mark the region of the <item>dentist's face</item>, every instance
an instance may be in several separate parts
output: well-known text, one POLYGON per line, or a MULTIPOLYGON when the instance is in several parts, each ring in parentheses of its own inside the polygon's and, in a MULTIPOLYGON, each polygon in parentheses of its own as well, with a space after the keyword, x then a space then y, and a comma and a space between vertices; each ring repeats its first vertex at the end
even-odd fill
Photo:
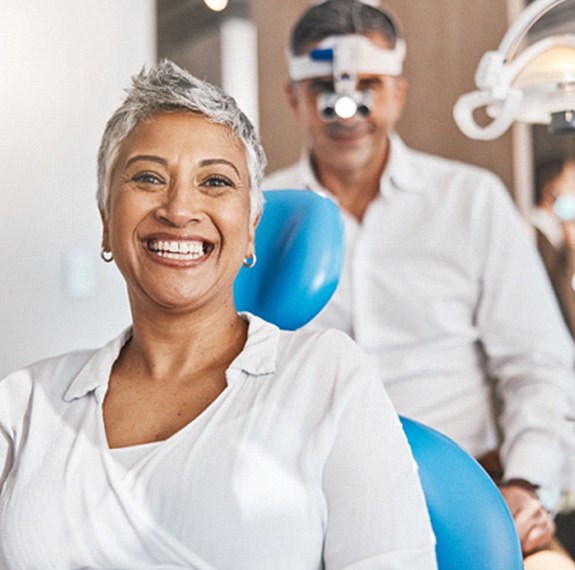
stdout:
MULTIPOLYGON (((333 91, 333 79, 329 77, 310 79, 288 85, 287 90, 290 104, 304 134, 315 161, 321 167, 350 170, 362 169, 374 163, 383 163, 387 154, 388 136, 393 130, 402 113, 406 91, 406 84, 404 78, 382 75, 359 74, 357 90, 369 90, 372 101, 371 112, 364 118, 357 114, 348 119, 338 118, 330 123, 323 120, 318 111, 318 97, 325 91, 333 91)), ((367 36, 376 46, 390 49, 387 40, 378 33, 367 36)), ((309 45, 311 50, 315 45, 309 45)))

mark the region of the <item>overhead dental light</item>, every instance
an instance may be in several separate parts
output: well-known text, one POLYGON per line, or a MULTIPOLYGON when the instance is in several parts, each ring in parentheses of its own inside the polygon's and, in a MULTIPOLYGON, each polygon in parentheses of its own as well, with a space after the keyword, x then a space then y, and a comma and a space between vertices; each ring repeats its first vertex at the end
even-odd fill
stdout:
POLYGON ((204 2, 208 8, 212 10, 217 12, 222 11, 226 8, 229 2, 229 0, 204 0, 204 2))
POLYGON ((505 34, 497 51, 485 52, 476 70, 475 81, 478 90, 461 96, 456 103, 453 110, 455 121, 462 132, 468 137, 479 140, 492 140, 502 135, 514 121, 548 124, 551 133, 575 132, 575 33, 550 36, 536 42, 517 55, 519 45, 531 27, 550 10, 567 0, 537 0, 524 9, 505 34), (483 107, 491 122, 484 126, 478 125, 473 113, 483 107))
POLYGON ((317 101, 319 115, 327 122, 339 118, 346 119, 357 115, 365 117, 369 114, 372 104, 372 97, 370 89, 359 89, 358 74, 387 75, 401 75, 405 53, 405 43, 400 38, 393 49, 385 49, 377 46, 361 34, 341 36, 331 36, 320 42, 316 48, 301 56, 288 54, 289 75, 292 81, 316 78, 328 78, 333 80, 333 86, 326 87, 318 96, 317 101))

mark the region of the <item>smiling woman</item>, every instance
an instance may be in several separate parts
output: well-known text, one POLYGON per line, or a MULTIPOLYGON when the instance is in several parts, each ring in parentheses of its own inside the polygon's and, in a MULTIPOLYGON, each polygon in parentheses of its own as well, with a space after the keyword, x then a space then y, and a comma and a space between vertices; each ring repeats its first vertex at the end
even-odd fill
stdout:
POLYGON ((250 217, 250 177, 243 143, 231 137, 227 126, 210 122, 203 116, 180 111, 155 113, 147 120, 138 124, 123 142, 111 167, 108 211, 102 214, 104 228, 103 249, 111 251, 126 281, 132 309, 138 313, 153 311, 156 304, 181 311, 203 307, 215 319, 224 311, 234 312, 232 286, 244 258, 252 256, 256 217, 250 217))
POLYGON ((241 266, 255 263, 254 236, 262 207, 260 184, 265 158, 253 128, 230 97, 167 61, 135 76, 126 99, 107 124, 100 148, 98 201, 103 225, 102 256, 116 263, 126 282, 133 322, 127 330, 99 350, 68 353, 33 365, 0 380, 0 567, 4 569, 75 570, 79 568, 138 570, 251 570, 261 568, 309 570, 355 568, 435 568, 433 538, 416 467, 399 422, 382 385, 362 351, 343 332, 286 332, 250 314, 236 312, 232 285, 241 266))

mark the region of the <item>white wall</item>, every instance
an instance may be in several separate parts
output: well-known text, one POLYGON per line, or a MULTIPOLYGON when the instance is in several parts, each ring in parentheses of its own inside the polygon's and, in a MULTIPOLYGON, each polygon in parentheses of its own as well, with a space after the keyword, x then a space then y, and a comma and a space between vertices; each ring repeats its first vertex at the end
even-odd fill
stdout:
POLYGON ((99 257, 100 226, 95 200, 97 147, 106 120, 123 98, 123 90, 131 75, 155 59, 155 12, 153 0, 2 0, 0 11, 0 328, 0 378, 10 371, 43 357, 73 349, 101 345, 130 322, 123 282, 113 264, 104 264, 99 257), (71 266, 81 280, 71 281, 70 264, 79 255, 79 263, 71 266))
POLYGON ((222 78, 221 84, 224 90, 234 97, 242 110, 253 124, 255 128, 259 131, 258 69, 257 32, 255 23, 244 18, 225 18, 220 27, 221 58, 222 78))

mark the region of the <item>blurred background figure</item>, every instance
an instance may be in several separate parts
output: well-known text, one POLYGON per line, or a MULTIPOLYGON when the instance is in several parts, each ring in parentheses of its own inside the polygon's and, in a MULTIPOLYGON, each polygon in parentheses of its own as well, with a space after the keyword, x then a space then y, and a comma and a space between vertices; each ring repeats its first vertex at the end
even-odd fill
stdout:
POLYGON ((575 338, 575 293, 574 288, 575 260, 575 158, 559 157, 543 161, 536 166, 535 187, 535 207, 532 213, 531 220, 536 232, 537 245, 558 300, 563 316, 572 336, 575 338))

